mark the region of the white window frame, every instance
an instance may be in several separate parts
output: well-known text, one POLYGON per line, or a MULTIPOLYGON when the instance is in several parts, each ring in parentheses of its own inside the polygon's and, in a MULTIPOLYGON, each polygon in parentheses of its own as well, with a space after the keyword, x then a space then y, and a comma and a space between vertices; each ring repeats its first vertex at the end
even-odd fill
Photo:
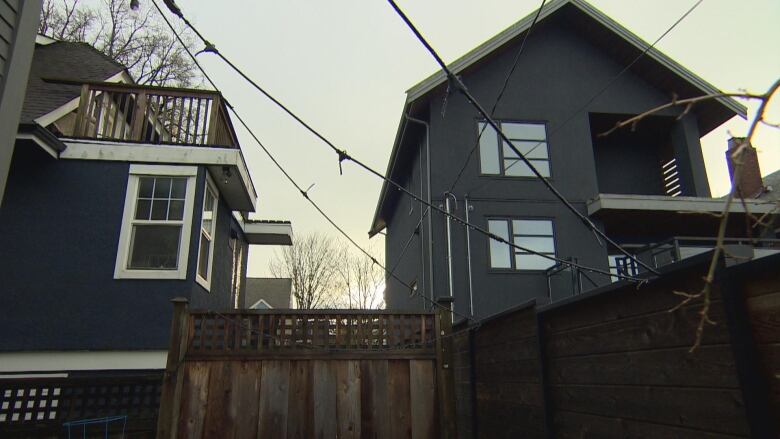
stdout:
POLYGON ((130 166, 122 222, 115 266, 114 279, 186 279, 191 233, 192 218, 198 166, 143 165, 131 164, 130 166), (177 270, 134 269, 128 268, 130 249, 139 183, 140 177, 187 177, 181 236, 179 246, 177 270))
POLYGON ((198 241, 195 277, 198 284, 208 291, 210 291, 213 267, 214 253, 219 206, 219 192, 210 175, 207 172, 203 195, 203 199, 201 205, 201 218, 200 227, 198 231, 198 241), (205 208, 206 196, 209 191, 212 193, 214 201, 211 225, 211 229, 208 233, 210 238, 208 259, 207 280, 200 275, 200 247, 203 236, 203 216, 205 208))

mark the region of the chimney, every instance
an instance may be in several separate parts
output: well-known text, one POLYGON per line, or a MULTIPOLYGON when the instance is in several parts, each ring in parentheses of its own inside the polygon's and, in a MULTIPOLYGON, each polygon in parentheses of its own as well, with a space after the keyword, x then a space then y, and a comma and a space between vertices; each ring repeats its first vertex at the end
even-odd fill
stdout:
MULTIPOLYGON (((736 182, 737 190, 736 194, 743 198, 755 198, 763 192, 764 188, 762 179, 756 150, 752 145, 748 145, 737 159, 742 163, 741 168, 739 181, 736 182)), ((733 181, 733 176, 735 168, 734 158, 731 156, 734 152, 746 139, 742 137, 733 137, 728 140, 728 149, 726 156, 730 177, 733 181)))

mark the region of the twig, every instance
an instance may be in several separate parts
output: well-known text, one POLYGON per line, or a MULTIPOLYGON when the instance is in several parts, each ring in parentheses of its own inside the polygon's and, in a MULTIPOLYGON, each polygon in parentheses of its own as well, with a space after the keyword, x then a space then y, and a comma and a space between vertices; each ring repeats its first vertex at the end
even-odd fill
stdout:
MULTIPOLYGON (((701 297, 703 301, 702 307, 699 313, 700 319, 697 327, 695 341, 689 352, 694 352, 701 344, 705 324, 716 324, 709 318, 709 312, 711 301, 711 293, 720 259, 725 249, 724 245, 729 213, 735 196, 738 192, 738 185, 742 171, 742 156, 750 145, 759 123, 763 120, 769 101, 780 86, 780 78, 763 95, 742 94, 742 96, 761 100, 761 103, 749 128, 747 135, 731 155, 735 164, 731 184, 731 189, 725 201, 719 226, 716 244, 707 274, 704 278, 704 285, 701 291, 695 294, 674 292, 685 297, 682 304, 684 304, 701 297)), ((704 100, 698 97, 698 101, 704 100)), ((714 98, 710 96, 708 100, 714 98)), ((679 305, 673 309, 678 309, 679 305)))
POLYGON ((686 99, 678 100, 675 98, 670 102, 651 109, 631 118, 619 122, 612 128, 605 132, 598 134, 598 137, 604 137, 623 127, 631 125, 633 128, 641 120, 653 114, 661 111, 665 109, 677 106, 686 106, 685 110, 679 117, 681 117, 688 113, 695 104, 705 101, 719 98, 728 97, 746 99, 752 99, 768 101, 767 94, 759 95, 748 93, 715 93, 686 99))

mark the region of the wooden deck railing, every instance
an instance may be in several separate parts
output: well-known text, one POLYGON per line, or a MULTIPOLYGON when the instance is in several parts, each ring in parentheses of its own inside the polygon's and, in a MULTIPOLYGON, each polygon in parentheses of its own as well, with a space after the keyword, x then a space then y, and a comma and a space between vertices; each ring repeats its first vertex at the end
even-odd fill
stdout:
POLYGON ((238 147, 236 136, 226 112, 226 107, 220 93, 214 91, 163 87, 155 87, 109 83, 82 83, 81 95, 72 133, 65 133, 77 138, 98 139, 119 141, 207 146, 238 147))
POLYGON ((393 313, 384 311, 306 310, 259 310, 224 312, 194 311, 189 313, 186 355, 190 357, 237 355, 261 355, 293 353, 297 355, 353 352, 386 352, 434 354, 435 348, 435 320, 433 314, 413 313, 393 313))

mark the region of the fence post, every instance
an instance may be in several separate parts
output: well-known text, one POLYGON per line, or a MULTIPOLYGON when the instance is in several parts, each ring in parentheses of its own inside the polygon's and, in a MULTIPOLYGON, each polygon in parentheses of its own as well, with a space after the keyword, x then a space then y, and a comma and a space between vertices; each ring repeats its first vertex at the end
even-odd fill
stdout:
POLYGON ((534 314, 536 322, 536 328, 537 344, 540 372, 540 381, 542 393, 543 412, 543 416, 545 437, 551 439, 555 437, 554 430, 554 410, 549 387, 549 367, 545 353, 547 340, 546 339, 544 320, 544 315, 539 313, 534 303, 534 314))
MULTIPOLYGON (((440 437, 449 438, 457 438, 455 403, 454 378, 452 367, 452 351, 453 341, 451 336, 452 330, 452 314, 448 306, 438 306, 436 310, 436 352, 438 396, 441 433, 440 437)), ((443 303, 443 305, 449 305, 449 303, 443 303)))
POLYGON ((716 278, 715 289, 719 288, 726 315, 726 321, 731 340, 731 346, 744 403, 746 418, 753 438, 778 437, 778 421, 774 418, 771 408, 771 386, 765 375, 761 360, 752 331, 749 312, 744 293, 745 287, 749 279, 749 274, 739 273, 740 266, 726 268, 721 265, 719 274, 716 278))
POLYGON ((168 356, 162 384, 156 436, 158 439, 173 438, 177 436, 177 426, 183 380, 183 374, 180 367, 183 361, 183 356, 186 351, 188 336, 188 323, 189 317, 187 309, 188 299, 179 297, 171 300, 174 307, 170 336, 168 356))

